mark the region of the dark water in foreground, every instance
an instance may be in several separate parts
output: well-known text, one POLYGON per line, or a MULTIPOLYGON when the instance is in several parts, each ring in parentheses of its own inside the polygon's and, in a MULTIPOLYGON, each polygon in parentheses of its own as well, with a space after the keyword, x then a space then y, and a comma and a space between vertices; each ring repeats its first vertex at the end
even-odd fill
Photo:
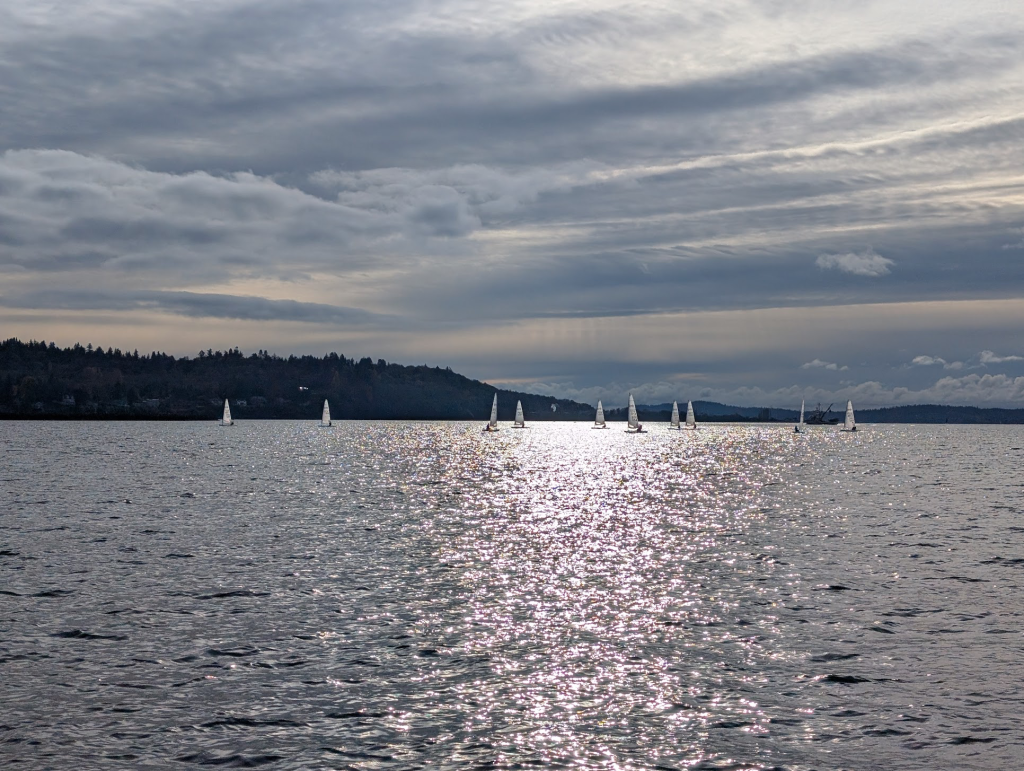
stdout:
POLYGON ((211 765, 292 769, 527 768, 786 768, 790 769, 1005 768, 1023 757, 1024 605, 1024 427, 868 426, 854 436, 823 427, 795 437, 789 427, 708 426, 691 435, 656 426, 642 436, 559 423, 483 436, 475 424, 344 423, 326 431, 308 423, 252 422, 225 429, 203 424, 0 423, 0 764, 34 768, 184 768, 211 765))

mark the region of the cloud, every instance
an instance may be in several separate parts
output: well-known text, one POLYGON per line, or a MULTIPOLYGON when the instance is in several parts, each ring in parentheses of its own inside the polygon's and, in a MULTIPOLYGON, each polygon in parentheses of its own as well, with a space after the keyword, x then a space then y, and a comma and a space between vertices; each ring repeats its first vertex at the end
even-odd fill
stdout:
POLYGON ((1016 234, 1022 236, 1021 240, 1017 242, 1003 244, 1002 249, 1005 250, 1017 250, 1024 249, 1024 228, 1018 228, 1014 230, 1016 234))
POLYGON ((258 297, 208 293, 153 291, 109 292, 62 290, 44 290, 0 297, 0 306, 11 308, 35 308, 55 310, 103 310, 126 311, 148 310, 195 318, 213 318, 258 321, 291 321, 337 325, 347 327, 372 326, 380 328, 394 325, 395 319, 354 308, 288 300, 275 300, 258 297))
POLYGON ((1024 357, 1016 355, 1000 356, 989 350, 984 350, 979 355, 979 360, 982 365, 997 364, 1008 362, 1024 361, 1024 357))
POLYGON ((896 264, 891 260, 883 257, 869 249, 859 253, 831 254, 822 254, 816 260, 816 265, 822 269, 835 269, 843 272, 861 276, 877 277, 890 274, 890 266, 896 264))
POLYGON ((358 171, 321 170, 310 175, 310 181, 318 187, 334 192, 339 203, 352 208, 374 212, 401 213, 414 228, 422 226, 429 235, 462 236, 487 224, 499 222, 546 193, 567 191, 577 186, 601 181, 596 176, 605 167, 588 161, 578 161, 541 168, 513 172, 474 164, 435 169, 388 168, 358 171))
POLYGON ((816 358, 813 361, 802 364, 800 369, 824 369, 830 371, 845 371, 849 369, 848 366, 841 366, 836 363, 824 361, 816 358))
POLYGON ((958 370, 962 369, 967 365, 962 361, 957 361, 949 362, 942 358, 925 355, 921 355, 915 357, 911 362, 911 366, 917 366, 924 367, 936 365, 942 365, 945 370, 958 370))

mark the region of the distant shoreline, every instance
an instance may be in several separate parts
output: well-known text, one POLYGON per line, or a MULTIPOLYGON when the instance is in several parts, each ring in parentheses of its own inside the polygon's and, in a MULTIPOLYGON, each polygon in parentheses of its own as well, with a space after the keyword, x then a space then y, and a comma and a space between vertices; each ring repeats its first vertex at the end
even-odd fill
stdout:
MULTIPOLYGON (((206 416, 103 414, 0 414, 0 422, 104 422, 217 423, 220 416, 212 415, 206 416)), ((891 417, 887 419, 857 415, 857 425, 1024 425, 1024 417, 1005 419, 934 419, 916 420, 891 417)), ((475 423, 485 419, 465 417, 434 417, 414 416, 390 417, 342 417, 333 419, 333 423, 368 422, 420 422, 475 423)), ((698 424, 780 425, 793 425, 796 418, 766 418, 731 415, 723 416, 698 416, 698 424)), ((236 424, 240 423, 270 421, 319 423, 319 417, 269 416, 235 416, 236 424)), ((577 417, 546 416, 528 419, 526 424, 559 423, 591 423, 593 418, 577 417)), ((651 425, 668 424, 669 412, 655 414, 647 413, 640 409, 640 420, 651 425)), ((840 428, 840 424, 808 425, 808 430, 840 428)), ((626 423, 625 417, 606 416, 609 423, 626 423)), ((866 414, 875 410, 863 410, 866 414)), ((971 408, 982 411, 986 408, 971 408)), ((982 416, 992 418, 997 416, 982 416)))
MULTIPOLYGON (((327 400, 334 420, 397 420, 484 421, 489 416, 494 396, 498 397, 498 420, 510 422, 520 401, 528 423, 593 421, 596 406, 557 397, 500 389, 438 366, 397 364, 365 357, 358 360, 332 352, 324 356, 280 357, 262 351, 246 356, 238 350, 200 352, 196 358, 178 358, 155 351, 147 354, 77 345, 64 349, 41 341, 22 342, 13 338, 0 342, 0 421, 106 421, 213 422, 219 418, 226 398, 236 420, 316 420, 327 400)), ((926 404, 862 409, 855 404, 857 423, 956 424, 1024 424, 1024 409, 988 408, 926 404)), ((697 423, 796 423, 800 411, 792 408, 742 407, 697 399, 693 401, 697 423)), ((669 422, 672 403, 638 404, 641 421, 652 423, 669 422)), ((609 404, 612 398, 605 398, 605 417, 610 421, 625 421, 625 408, 609 404)), ((842 415, 826 406, 829 417, 841 419, 842 415)), ((680 392, 680 401, 691 397, 680 392)))

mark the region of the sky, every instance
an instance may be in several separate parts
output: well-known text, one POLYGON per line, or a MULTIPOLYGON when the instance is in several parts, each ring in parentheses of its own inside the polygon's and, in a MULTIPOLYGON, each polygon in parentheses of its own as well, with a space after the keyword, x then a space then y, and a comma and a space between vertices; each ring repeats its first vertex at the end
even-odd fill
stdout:
POLYGON ((1024 5, 1008 2, 772 0, 559 1, 393 0, 0 0, 0 336, 193 355, 207 348, 355 356, 445 367, 502 386, 614 406, 631 390, 642 404, 695 398, 775 408, 852 398, 859 407, 933 403, 1024 407, 1024 5))

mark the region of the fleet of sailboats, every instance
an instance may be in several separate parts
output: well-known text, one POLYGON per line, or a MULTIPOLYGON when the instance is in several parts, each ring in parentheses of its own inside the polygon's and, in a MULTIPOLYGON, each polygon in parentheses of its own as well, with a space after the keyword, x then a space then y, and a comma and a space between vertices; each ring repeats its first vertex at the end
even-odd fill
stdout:
MULTIPOLYGON (((677 401, 673 401, 669 428, 677 430, 696 430, 695 414, 692 401, 688 401, 684 421, 680 421, 680 412, 677 401)), ((634 398, 630 392, 628 400, 627 433, 644 433, 643 425, 640 423, 634 398)), ((852 400, 848 400, 842 431, 856 432, 857 429, 852 400)), ((497 415, 498 396, 495 392, 488 422, 484 429, 485 433, 499 430, 497 415)), ((594 423, 591 427, 597 429, 608 429, 602 402, 598 400, 594 423)), ((808 423, 805 422, 805 400, 801 400, 799 419, 794 428, 794 433, 801 434, 806 432, 808 423)), ((526 428, 524 413, 521 400, 517 400, 513 428, 526 428)), ((225 398, 222 417, 217 423, 222 426, 234 426, 230 408, 229 400, 225 398)), ((330 411, 329 402, 325 398, 319 426, 328 427, 333 426, 330 411)))

